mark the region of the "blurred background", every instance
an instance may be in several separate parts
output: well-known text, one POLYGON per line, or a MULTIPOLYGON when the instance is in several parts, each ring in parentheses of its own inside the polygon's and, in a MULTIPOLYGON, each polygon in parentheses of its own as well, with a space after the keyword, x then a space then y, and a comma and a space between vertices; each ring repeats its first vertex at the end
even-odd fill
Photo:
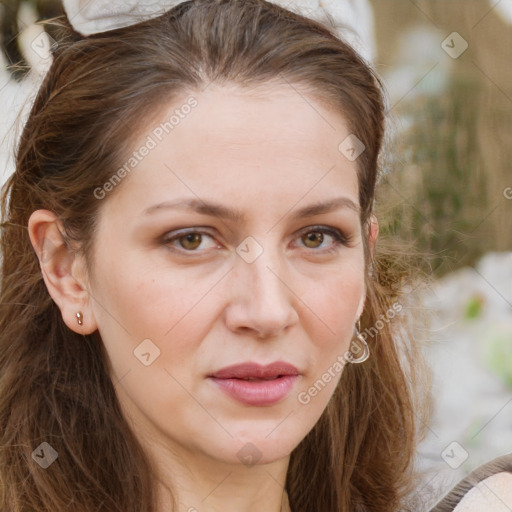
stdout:
MULTIPOLYGON (((423 255, 418 292, 430 317, 429 328, 420 334, 433 373, 434 409, 426 438, 420 446, 417 463, 423 474, 419 491, 430 506, 473 468, 495 457, 512 452, 512 67, 512 0, 339 0, 340 9, 344 9, 349 34, 358 36, 362 47, 382 78, 388 92, 389 137, 377 205, 383 239, 402 238, 423 255)), ((1 2, 0 123, 0 175, 2 183, 13 170, 12 148, 39 82, 51 62, 52 37, 47 37, 35 22, 62 13, 61 3, 49 1, 25 2, 7 0, 1 2), (33 69, 28 76, 21 70, 6 71, 7 63, 25 62, 33 69)))
POLYGON ((433 370, 434 409, 427 437, 420 447, 418 465, 425 471, 423 492, 434 501, 474 468, 497 456, 512 452, 512 251, 512 0, 372 0, 377 53, 374 62, 388 89, 393 137, 379 197, 385 234, 411 240, 418 250, 428 255, 429 268, 424 271, 432 279, 419 288, 426 309, 431 315, 429 328, 424 337, 425 349, 433 370))

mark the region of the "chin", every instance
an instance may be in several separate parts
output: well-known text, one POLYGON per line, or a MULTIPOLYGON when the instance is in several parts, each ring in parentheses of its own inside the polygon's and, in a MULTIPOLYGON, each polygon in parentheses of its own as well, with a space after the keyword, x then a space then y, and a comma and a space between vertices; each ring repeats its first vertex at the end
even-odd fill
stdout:
POLYGON ((295 448, 299 445, 303 438, 299 438, 295 439, 288 434, 283 432, 280 436, 275 431, 266 437, 257 435, 251 436, 238 437, 233 444, 235 448, 234 460, 232 450, 229 457, 231 463, 242 464, 248 466, 269 464, 288 457, 295 448))

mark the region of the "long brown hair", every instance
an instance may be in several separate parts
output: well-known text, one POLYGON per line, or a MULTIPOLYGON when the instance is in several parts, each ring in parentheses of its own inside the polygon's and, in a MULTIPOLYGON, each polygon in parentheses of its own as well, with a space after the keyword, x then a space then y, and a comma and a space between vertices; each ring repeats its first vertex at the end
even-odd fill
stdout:
MULTIPOLYGON (((51 210, 60 218, 68 244, 75 244, 89 258, 101 203, 93 192, 104 185, 126 158, 148 117, 183 92, 200 90, 212 82, 252 87, 284 80, 341 113, 366 148, 357 160, 362 224, 367 228, 373 209, 385 120, 383 87, 373 70, 328 27, 262 0, 196 0, 182 3, 160 17, 129 27, 84 38, 71 30, 66 20, 61 21, 62 31, 53 62, 34 103, 17 148, 15 172, 7 182, 2 199, 2 263, 0 309, 0 471, 2 512, 64 511, 155 512, 154 469, 121 413, 98 332, 83 337, 68 329, 47 290, 27 230, 29 215, 38 208, 51 210), (42 470, 32 452, 46 441, 58 454, 58 462, 42 470)), ((367 329, 371 358, 363 364, 346 366, 337 389, 317 424, 292 453, 285 486, 294 512, 392 511, 405 506, 404 498, 411 488, 411 464, 418 439, 414 405, 419 394, 415 388, 420 360, 414 344, 404 336, 396 306, 401 299, 392 255, 370 254, 366 236, 367 298, 361 329, 367 329)))

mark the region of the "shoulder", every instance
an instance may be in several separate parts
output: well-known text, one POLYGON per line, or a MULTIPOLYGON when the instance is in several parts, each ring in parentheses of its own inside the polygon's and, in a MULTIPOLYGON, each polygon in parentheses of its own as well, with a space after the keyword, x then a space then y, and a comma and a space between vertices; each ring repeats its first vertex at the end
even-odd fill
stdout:
POLYGON ((469 475, 462 480, 436 505, 429 512, 512 512, 512 453, 495 459, 494 459, 472 471, 469 475))
POLYGON ((499 472, 481 481, 472 488, 467 493, 453 510, 455 512, 480 512, 484 511, 491 512, 509 512, 512 508, 512 473, 506 472, 499 472))

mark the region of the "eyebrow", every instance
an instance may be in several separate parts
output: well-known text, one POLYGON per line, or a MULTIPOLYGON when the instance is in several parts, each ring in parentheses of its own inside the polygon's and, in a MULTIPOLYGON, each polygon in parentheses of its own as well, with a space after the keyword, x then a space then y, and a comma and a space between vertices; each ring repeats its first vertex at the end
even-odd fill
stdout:
MULTIPOLYGON (((216 217, 238 223, 242 223, 246 221, 246 215, 239 210, 230 208, 218 203, 191 198, 189 199, 180 199, 173 201, 167 201, 156 204, 147 208, 142 214, 149 215, 162 210, 174 209, 189 210, 201 214, 216 217)), ((296 210, 292 217, 295 218, 303 218, 310 217, 326 213, 342 208, 348 208, 360 214, 360 207, 353 201, 347 197, 339 197, 323 202, 318 202, 296 210)))

